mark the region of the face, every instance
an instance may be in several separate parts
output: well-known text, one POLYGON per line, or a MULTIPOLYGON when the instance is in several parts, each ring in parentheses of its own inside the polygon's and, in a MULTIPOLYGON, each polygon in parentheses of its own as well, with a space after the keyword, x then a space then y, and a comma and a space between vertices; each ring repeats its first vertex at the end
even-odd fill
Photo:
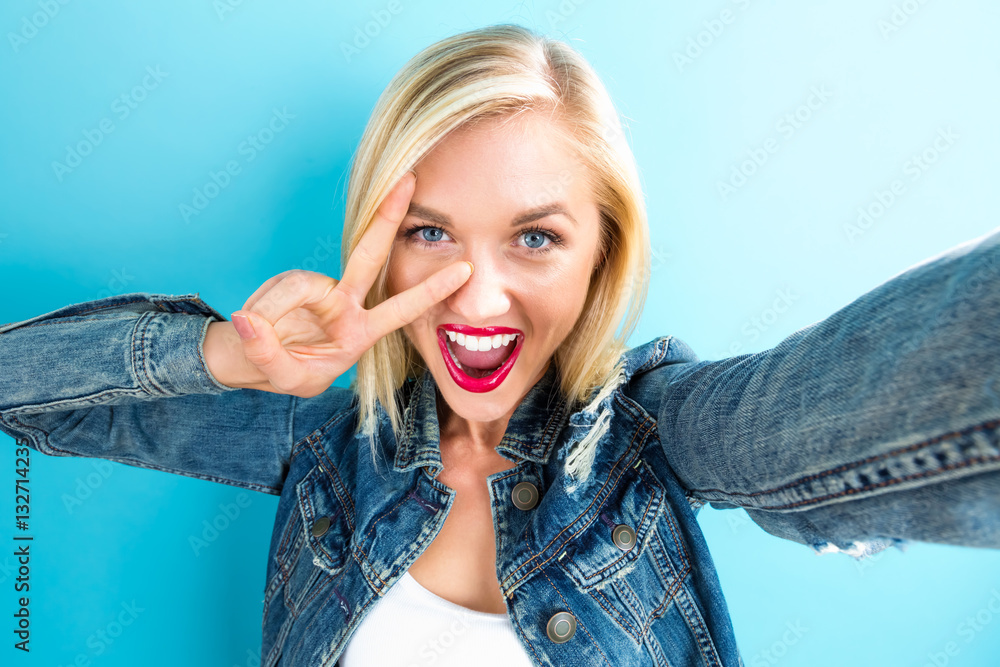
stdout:
POLYGON ((544 374, 553 355, 581 315, 593 270, 599 258, 599 212, 588 186, 584 169, 545 117, 528 112, 511 121, 491 120, 456 130, 429 152, 414 169, 417 176, 414 194, 391 251, 388 270, 388 288, 391 296, 419 283, 438 270, 456 261, 469 260, 475 267, 467 283, 403 329, 431 372, 448 407, 459 417, 475 422, 493 422, 509 418, 526 393, 544 374))

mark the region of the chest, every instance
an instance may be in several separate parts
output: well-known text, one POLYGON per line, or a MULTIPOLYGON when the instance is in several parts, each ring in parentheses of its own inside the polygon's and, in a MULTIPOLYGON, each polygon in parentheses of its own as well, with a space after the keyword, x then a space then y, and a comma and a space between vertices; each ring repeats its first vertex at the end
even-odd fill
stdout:
POLYGON ((506 609, 496 573, 496 554, 497 546, 488 480, 489 475, 513 468, 515 464, 495 453, 485 457, 475 457, 445 454, 448 448, 442 448, 444 466, 436 479, 456 492, 454 503, 440 531, 431 543, 409 569, 411 576, 425 588, 442 598, 471 609, 492 613, 504 613, 506 609))

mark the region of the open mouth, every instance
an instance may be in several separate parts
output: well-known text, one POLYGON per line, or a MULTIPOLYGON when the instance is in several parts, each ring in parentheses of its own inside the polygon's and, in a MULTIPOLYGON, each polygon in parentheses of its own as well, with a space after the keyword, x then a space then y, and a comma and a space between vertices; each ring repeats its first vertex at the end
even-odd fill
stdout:
POLYGON ((463 325, 449 324, 438 328, 439 345, 447 368, 451 376, 460 387, 472 392, 487 392, 499 386, 513 367, 522 346, 523 333, 518 330, 505 327, 474 328, 463 325))

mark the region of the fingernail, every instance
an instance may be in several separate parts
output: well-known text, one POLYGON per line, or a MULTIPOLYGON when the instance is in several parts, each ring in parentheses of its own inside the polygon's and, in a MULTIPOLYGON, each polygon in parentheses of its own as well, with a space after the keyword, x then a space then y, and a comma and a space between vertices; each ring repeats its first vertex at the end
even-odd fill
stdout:
POLYGON ((474 267, 473 263, 467 260, 466 259, 466 263, 470 266, 470 276, 474 271, 474 267))
POLYGON ((234 327, 241 338, 241 339, 246 340, 255 338, 256 334, 251 322, 247 316, 241 315, 233 315, 232 320, 234 327))

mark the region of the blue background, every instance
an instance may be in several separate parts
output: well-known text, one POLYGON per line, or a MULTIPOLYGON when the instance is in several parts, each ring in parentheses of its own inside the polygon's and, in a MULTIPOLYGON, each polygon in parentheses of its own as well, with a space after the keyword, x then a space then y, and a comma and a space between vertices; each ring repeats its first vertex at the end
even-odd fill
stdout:
MULTIPOLYGON (((0 323, 21 320, 68 304, 126 292, 197 293, 226 316, 275 273, 297 267, 336 275, 348 164, 376 98, 396 70, 420 49, 445 36, 491 23, 514 21, 568 40, 593 63, 621 108, 647 191, 654 255, 650 301, 633 345, 670 332, 708 359, 765 349, 799 328, 821 319, 910 265, 997 227, 998 103, 1000 8, 989 0, 923 3, 874 0, 681 3, 400 1, 395 15, 385 2, 265 1, 73 2, 9 0, 0 9, 0 282, 0 323), (198 214, 185 219, 180 210, 232 159, 241 168, 198 214), (114 128, 68 173, 52 165, 103 125, 114 128), (904 189, 867 228, 846 229, 898 178, 904 189), (275 109, 294 116, 250 159, 244 142, 268 126, 275 109), (912 160, 949 129, 955 137, 914 180, 912 160), (370 24, 369 43, 348 57, 342 49, 370 24), (742 164, 769 141, 773 150, 761 166, 742 164), (827 98, 804 107, 814 87, 827 98), (741 183, 723 196, 719 182, 741 183), (781 119, 799 112, 797 128, 781 119), (379 27, 372 11, 392 18, 379 27)), ((265 563, 277 498, 148 470, 33 455, 32 653, 28 657, 12 649, 13 556, 0 556, 0 664, 69 665, 79 656, 95 665, 257 665, 265 563), (189 542, 229 504, 248 504, 219 536, 196 553, 189 542), (142 611, 111 644, 95 639, 132 602, 142 611)), ((862 665, 995 665, 1000 655, 1000 620, 987 607, 1000 587, 1000 552, 920 544, 859 563, 844 555, 815 555, 809 548, 767 536, 741 512, 706 510, 699 516, 715 556, 747 667, 862 665), (978 613, 984 626, 971 633, 965 619, 978 613)), ((0 496, 0 554, 11 554, 12 483, 0 496)), ((13 478, 13 441, 1 435, 2 470, 13 478)))

